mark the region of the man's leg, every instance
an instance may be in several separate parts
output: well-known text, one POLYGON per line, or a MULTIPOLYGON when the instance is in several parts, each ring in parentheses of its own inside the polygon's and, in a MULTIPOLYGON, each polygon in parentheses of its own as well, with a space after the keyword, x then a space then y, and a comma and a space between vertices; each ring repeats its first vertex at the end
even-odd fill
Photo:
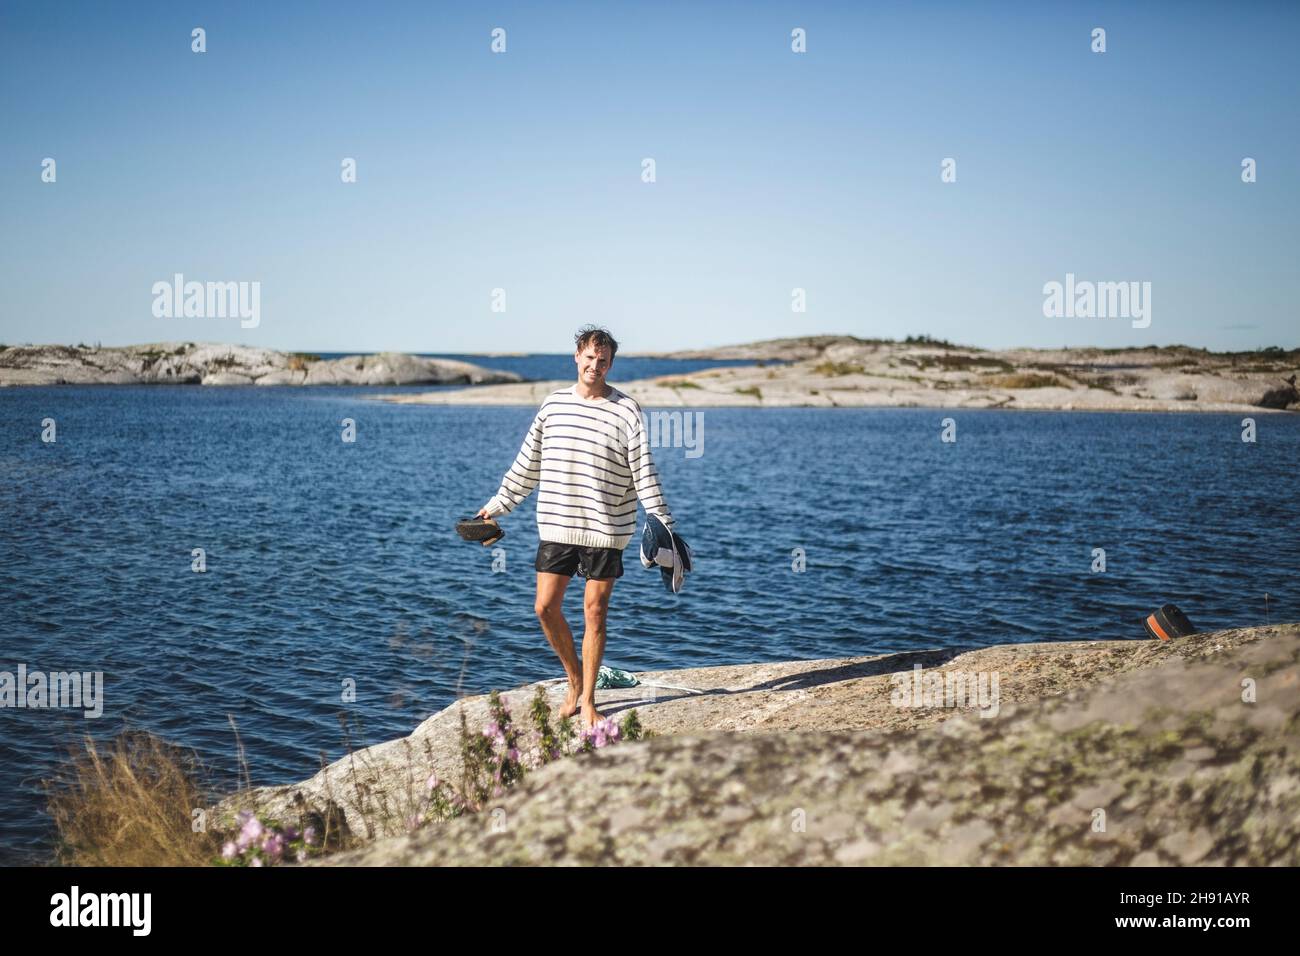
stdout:
POLYGON ((563 615, 562 604, 564 595, 571 576, 545 572, 537 572, 537 582, 535 610, 548 641, 559 657, 569 680, 569 692, 558 716, 571 716, 578 710, 577 703, 583 687, 581 672, 570 629, 563 615))
POLYGON ((588 727, 605 718, 596 711, 594 698, 597 677, 606 641, 606 620, 609 604, 616 578, 588 579, 584 594, 584 614, 586 627, 582 645, 583 674, 581 704, 583 725, 588 727))

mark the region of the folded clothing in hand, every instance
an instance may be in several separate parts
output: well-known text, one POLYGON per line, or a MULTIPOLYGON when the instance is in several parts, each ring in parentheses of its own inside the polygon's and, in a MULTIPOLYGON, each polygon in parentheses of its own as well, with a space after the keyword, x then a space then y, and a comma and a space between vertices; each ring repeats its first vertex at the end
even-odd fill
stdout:
POLYGON ((659 517, 653 514, 647 514, 641 542, 640 559, 644 568, 659 567, 666 588, 675 593, 680 593, 684 585, 685 575, 693 570, 693 556, 689 545, 676 533, 670 530, 659 517))

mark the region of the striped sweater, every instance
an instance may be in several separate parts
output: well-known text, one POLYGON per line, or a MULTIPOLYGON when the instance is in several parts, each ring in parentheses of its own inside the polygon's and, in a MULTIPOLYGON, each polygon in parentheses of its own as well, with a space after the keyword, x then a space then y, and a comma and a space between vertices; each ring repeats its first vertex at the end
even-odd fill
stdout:
POLYGON ((537 523, 540 540, 594 547, 625 549, 636 529, 638 498, 647 513, 657 514, 670 529, 674 522, 665 501, 638 402, 612 386, 608 397, 590 401, 577 395, 576 384, 550 393, 540 406, 519 451, 496 494, 483 507, 492 518, 512 511, 537 487, 537 523))

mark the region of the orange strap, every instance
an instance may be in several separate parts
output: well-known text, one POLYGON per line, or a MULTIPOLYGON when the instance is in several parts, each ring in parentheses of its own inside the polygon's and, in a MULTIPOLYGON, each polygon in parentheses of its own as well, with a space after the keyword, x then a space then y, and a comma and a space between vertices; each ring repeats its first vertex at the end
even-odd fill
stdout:
POLYGON ((1163 629, 1160 627, 1155 615, 1148 616, 1147 622, 1148 626, 1158 635, 1160 640, 1165 641, 1170 639, 1163 629))

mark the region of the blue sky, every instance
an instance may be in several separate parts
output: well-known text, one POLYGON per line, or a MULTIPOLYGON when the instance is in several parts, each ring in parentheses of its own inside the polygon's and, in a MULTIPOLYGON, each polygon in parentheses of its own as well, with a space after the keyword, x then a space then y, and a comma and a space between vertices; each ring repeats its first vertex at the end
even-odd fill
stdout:
POLYGON ((788 335, 832 333, 893 337, 924 333, 987 347, 1182 343, 1216 349, 1300 344, 1300 132, 1300 3, 911 3, 286 4, 0 3, 0 342, 226 341, 309 351, 566 351, 579 324, 606 324, 627 351, 691 348, 788 335), (155 318, 151 287, 178 272, 190 280, 260 282, 260 325, 244 330, 231 318, 155 318), (1045 318, 1042 286, 1070 274, 1092 281, 1150 281, 1152 323, 1144 330, 1121 318, 1045 318), (191 52, 191 28, 207 30, 207 53, 191 52), (1258 182, 1241 183, 1242 158, 1257 160, 1258 182), (340 182, 343 158, 357 159, 357 183, 340 182), (807 53, 790 51, 792 28, 807 30, 807 53), (490 52, 492 28, 506 29, 507 52, 490 52), (791 312, 791 289, 806 289, 807 312, 791 312), (940 162, 956 159, 957 182, 940 182, 940 162), (1106 53, 1090 50, 1092 28, 1106 29, 1106 53), (43 158, 56 159, 57 182, 41 182, 43 158), (656 160, 656 183, 641 182, 644 157, 656 160), (506 312, 492 312, 492 289, 506 289, 506 312))

